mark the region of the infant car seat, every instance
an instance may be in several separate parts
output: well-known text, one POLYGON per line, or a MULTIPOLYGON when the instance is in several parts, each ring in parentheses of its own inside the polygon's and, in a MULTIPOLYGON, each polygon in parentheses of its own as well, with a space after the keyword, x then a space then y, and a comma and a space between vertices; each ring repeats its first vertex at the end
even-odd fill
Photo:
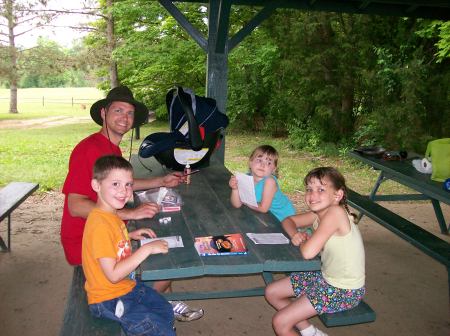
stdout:
POLYGON ((158 162, 170 169, 182 171, 188 162, 192 169, 208 166, 210 157, 214 150, 219 147, 222 136, 222 130, 228 126, 229 121, 227 116, 219 111, 215 100, 211 98, 197 96, 188 89, 184 89, 181 87, 176 87, 168 91, 166 98, 166 104, 169 114, 170 132, 159 132, 148 135, 143 141, 139 149, 139 156, 143 158, 154 156, 158 162))

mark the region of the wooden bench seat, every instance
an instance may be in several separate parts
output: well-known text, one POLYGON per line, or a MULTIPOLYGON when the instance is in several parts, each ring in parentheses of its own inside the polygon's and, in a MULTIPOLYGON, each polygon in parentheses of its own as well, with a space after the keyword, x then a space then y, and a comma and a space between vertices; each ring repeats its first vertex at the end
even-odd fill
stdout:
POLYGON ((110 320, 94 318, 91 314, 88 307, 86 293, 84 289, 85 278, 81 266, 76 266, 74 270, 72 282, 67 300, 63 323, 60 332, 60 336, 105 336, 124 335, 119 323, 110 320))
POLYGON ((351 190, 348 190, 348 204, 408 242, 428 255, 445 266, 449 275, 449 290, 450 288, 450 244, 413 223, 372 201, 367 196, 363 196, 351 190))
POLYGON ((23 202, 36 190, 38 189, 39 185, 34 183, 20 182, 12 182, 0 190, 0 222, 7 218, 8 218, 7 231, 7 245, 4 241, 0 236, 0 247, 2 251, 11 251, 11 241, 10 237, 11 233, 11 213, 23 202))
POLYGON ((320 319, 325 326, 330 327, 349 325, 365 323, 371 322, 375 321, 376 317, 375 313, 368 304, 363 301, 361 301, 359 305, 352 309, 336 313, 325 314, 319 315, 320 319))

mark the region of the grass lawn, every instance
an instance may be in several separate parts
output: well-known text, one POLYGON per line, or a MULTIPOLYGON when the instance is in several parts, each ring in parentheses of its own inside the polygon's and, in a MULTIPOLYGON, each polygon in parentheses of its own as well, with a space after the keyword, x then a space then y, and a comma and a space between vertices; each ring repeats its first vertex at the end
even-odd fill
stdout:
POLYGON ((104 94, 99 90, 95 88, 31 88, 27 89, 18 89, 18 114, 9 114, 9 101, 10 93, 9 89, 0 89, 0 120, 30 119, 57 116, 89 116, 89 108, 95 101, 104 97, 104 94))
MULTIPOLYGON (((0 186, 3 186, 12 181, 27 181, 39 183, 41 192, 49 190, 60 190, 67 172, 68 160, 72 149, 80 140, 99 129, 98 125, 91 123, 70 124, 46 128, 23 129, 0 127, 0 186)), ((263 144, 273 145, 280 152, 279 167, 279 178, 282 189, 291 196, 303 190, 303 178, 310 169, 320 166, 335 166, 342 172, 347 179, 349 187, 367 195, 379 174, 366 166, 345 156, 335 155, 317 156, 310 153, 291 149, 285 138, 273 138, 262 134, 244 133, 239 130, 228 129, 225 143, 226 149, 225 165, 233 172, 238 171, 245 172, 248 168, 248 158, 252 150, 257 146, 263 144)), ((36 118, 63 115, 89 116, 89 107, 92 102, 104 96, 101 92, 93 88, 69 89, 26 89, 19 95, 19 99, 26 94, 30 97, 41 94, 47 97, 64 97, 68 99, 74 95, 92 100, 85 110, 70 104, 40 107, 38 103, 30 104, 19 104, 19 115, 8 114, 5 100, 0 100, 0 126, 3 120, 15 118, 36 118), (59 110, 55 106, 60 106, 59 110)), ((133 140, 133 153, 137 153, 138 148, 143 138, 150 133, 168 130, 168 123, 158 121, 141 127, 141 140, 133 140)), ((407 189, 389 181, 383 184, 382 190, 392 192, 406 192, 407 189)), ((128 157, 131 135, 130 131, 124 138, 121 144, 122 152, 128 157)), ((4 97, 8 90, 0 90, 0 97, 4 97)))

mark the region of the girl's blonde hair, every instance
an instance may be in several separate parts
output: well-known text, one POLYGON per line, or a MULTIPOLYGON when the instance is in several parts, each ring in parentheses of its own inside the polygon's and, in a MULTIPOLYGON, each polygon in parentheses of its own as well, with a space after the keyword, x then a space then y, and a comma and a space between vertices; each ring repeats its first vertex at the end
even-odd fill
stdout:
POLYGON ((329 179, 333 185, 336 190, 343 190, 343 196, 338 205, 344 206, 347 212, 355 217, 355 215, 350 212, 347 202, 347 189, 346 182, 344 177, 336 168, 330 167, 319 167, 312 170, 305 176, 304 181, 305 186, 314 178, 318 179, 322 184, 325 177, 329 179))

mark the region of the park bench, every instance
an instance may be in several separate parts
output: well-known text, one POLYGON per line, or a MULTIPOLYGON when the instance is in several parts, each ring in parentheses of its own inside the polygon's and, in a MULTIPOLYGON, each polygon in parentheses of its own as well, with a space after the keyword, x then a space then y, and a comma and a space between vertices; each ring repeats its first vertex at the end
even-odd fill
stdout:
POLYGON ((348 204, 359 211, 408 242, 437 261, 445 266, 449 275, 449 290, 450 288, 450 244, 402 217, 385 208, 369 199, 367 196, 363 196, 351 190, 348 190, 348 204))
POLYGON ((39 185, 34 183, 20 182, 11 182, 0 190, 0 222, 7 218, 8 218, 7 229, 7 245, 4 241, 0 236, 0 245, 1 251, 7 252, 11 250, 11 241, 10 237, 11 233, 11 215, 14 210, 31 195, 34 191, 38 189, 39 185))
POLYGON ((60 330, 60 336, 105 336, 124 335, 119 323, 105 319, 99 319, 92 316, 88 307, 86 293, 84 287, 85 279, 81 265, 76 267, 74 267, 72 282, 67 300, 62 326, 60 330))

